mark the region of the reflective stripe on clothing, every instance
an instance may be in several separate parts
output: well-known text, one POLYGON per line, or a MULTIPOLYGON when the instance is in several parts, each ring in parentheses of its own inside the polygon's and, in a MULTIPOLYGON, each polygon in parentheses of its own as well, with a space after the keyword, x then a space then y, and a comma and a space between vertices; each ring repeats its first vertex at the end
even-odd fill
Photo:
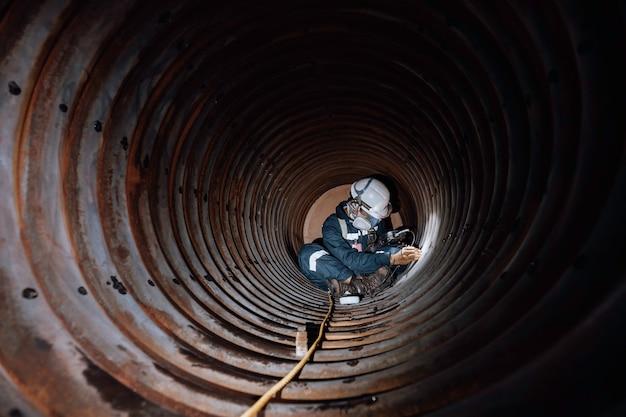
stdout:
MULTIPOLYGON (((334 278, 340 281, 353 277, 354 273, 344 265, 320 244, 310 243, 303 246, 298 255, 298 265, 303 275, 315 285, 324 291, 328 290, 327 280, 334 278), (313 262, 310 261, 313 255, 313 262)), ((337 227, 337 233, 339 234, 339 227, 337 227)))
MULTIPOLYGON (((358 239, 358 233, 356 239, 354 239, 348 238, 348 231, 347 224, 345 220, 340 218, 337 218, 338 221, 340 226, 342 237, 345 239, 351 240, 355 240, 358 239)), ((354 233, 351 233, 351 235, 354 235, 354 233)))
MULTIPOLYGON (((354 241, 358 240, 361 236, 365 236, 368 235, 368 231, 359 231, 351 233, 348 232, 348 228, 347 223, 345 219, 337 218, 338 221, 340 226, 342 237, 347 240, 354 241)), ((374 226, 373 230, 378 230, 378 226, 374 226)))
POLYGON ((317 260, 321 257, 329 254, 327 251, 323 250, 319 250, 317 251, 312 253, 309 258, 309 270, 312 271, 316 272, 317 270, 317 260))

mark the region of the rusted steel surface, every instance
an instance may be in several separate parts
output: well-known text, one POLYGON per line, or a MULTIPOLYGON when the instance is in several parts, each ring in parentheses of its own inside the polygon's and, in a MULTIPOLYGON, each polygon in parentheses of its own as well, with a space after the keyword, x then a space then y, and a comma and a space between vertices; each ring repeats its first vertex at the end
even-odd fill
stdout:
POLYGON ((0 3, 0 415, 19 416, 237 416, 296 364, 296 332, 320 323, 327 309, 326 295, 309 284, 299 272, 295 261, 308 208, 326 191, 372 173, 389 176, 397 189, 399 215, 416 228, 425 257, 391 288, 354 306, 337 305, 326 337, 311 363, 265 410, 265 416, 403 415, 476 416, 529 415, 620 415, 626 396, 626 336, 623 330, 626 313, 626 155, 624 6, 583 2, 418 2, 294 2, 232 3, 50 0, 0 3))

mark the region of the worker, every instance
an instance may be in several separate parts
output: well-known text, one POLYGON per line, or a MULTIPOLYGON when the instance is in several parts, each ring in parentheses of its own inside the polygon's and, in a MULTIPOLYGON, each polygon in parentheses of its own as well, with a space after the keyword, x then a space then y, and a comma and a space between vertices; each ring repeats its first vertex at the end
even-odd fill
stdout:
POLYGON ((407 265, 421 258, 421 252, 417 247, 407 246, 402 248, 394 247, 383 247, 376 250, 372 250, 378 240, 382 238, 387 231, 383 221, 391 214, 390 194, 388 188, 380 181, 369 176, 354 182, 351 186, 349 199, 340 203, 336 208, 336 212, 326 219, 322 228, 322 238, 303 246, 298 255, 300 269, 307 278, 321 289, 326 290, 330 289, 337 297, 346 294, 372 294, 388 278, 391 265, 407 265))

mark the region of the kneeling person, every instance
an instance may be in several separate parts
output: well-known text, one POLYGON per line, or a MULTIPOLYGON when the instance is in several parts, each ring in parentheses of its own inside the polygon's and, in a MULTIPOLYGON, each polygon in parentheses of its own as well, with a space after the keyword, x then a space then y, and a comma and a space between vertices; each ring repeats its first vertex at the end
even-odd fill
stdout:
POLYGON ((373 252, 367 251, 388 232, 381 222, 391 214, 390 195, 386 186, 380 181, 373 178, 364 178, 352 184, 350 198, 337 206, 335 214, 330 215, 324 222, 322 230, 323 239, 303 246, 299 254, 299 266, 304 275, 320 288, 326 290, 330 287, 333 292, 339 295, 346 293, 357 294, 372 293, 388 275, 390 265, 407 265, 422 256, 420 250, 411 246, 401 249, 389 247, 373 252))

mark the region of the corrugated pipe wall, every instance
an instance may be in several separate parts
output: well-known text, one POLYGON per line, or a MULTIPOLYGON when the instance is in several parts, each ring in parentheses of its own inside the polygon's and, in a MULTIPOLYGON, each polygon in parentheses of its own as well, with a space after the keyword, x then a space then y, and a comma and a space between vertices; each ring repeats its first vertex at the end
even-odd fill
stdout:
POLYGON ((296 363, 295 330, 320 323, 327 309, 327 296, 304 279, 295 262, 308 209, 323 192, 369 174, 384 175, 395 184, 396 208, 406 223, 415 225, 425 256, 402 281, 355 307, 337 306, 324 340, 313 361, 264 411, 264 416, 617 416, 626 414, 626 297, 625 2, 551 1, 444 2, 320 1, 249 2, 48 0, 0 2, 0 416, 234 416, 242 412, 296 363))

